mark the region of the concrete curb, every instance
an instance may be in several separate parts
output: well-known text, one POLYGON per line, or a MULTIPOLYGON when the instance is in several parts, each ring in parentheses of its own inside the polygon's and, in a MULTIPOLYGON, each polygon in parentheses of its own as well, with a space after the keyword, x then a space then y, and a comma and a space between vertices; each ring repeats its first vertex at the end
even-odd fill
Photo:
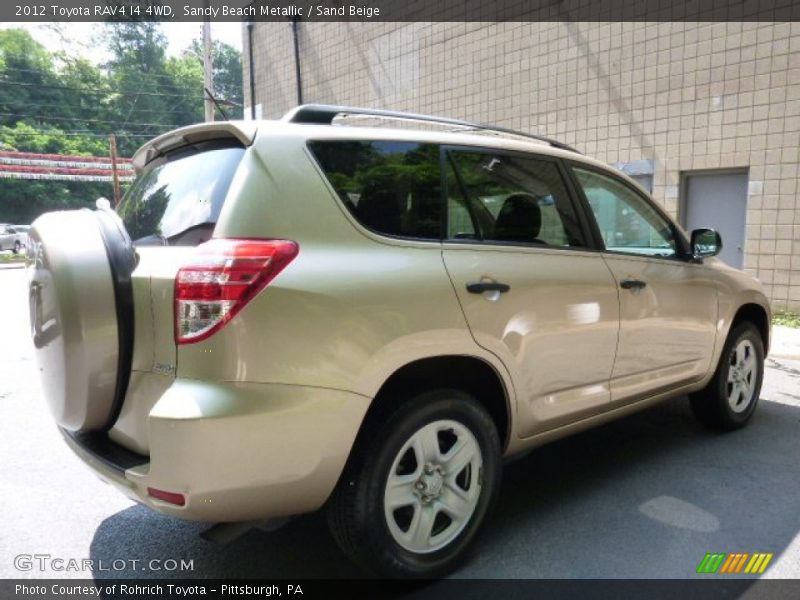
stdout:
POLYGON ((800 359, 800 328, 792 328, 778 325, 774 325, 772 329, 772 341, 769 354, 770 358, 777 358, 800 359))

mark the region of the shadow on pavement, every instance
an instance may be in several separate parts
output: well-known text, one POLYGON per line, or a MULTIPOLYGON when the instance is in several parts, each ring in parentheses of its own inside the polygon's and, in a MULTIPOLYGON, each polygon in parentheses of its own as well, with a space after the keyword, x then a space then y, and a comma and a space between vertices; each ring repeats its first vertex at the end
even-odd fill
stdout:
MULTIPOLYGON (((800 408, 762 400, 752 423, 746 429, 725 435, 705 431, 695 422, 683 397, 638 414, 534 450, 531 454, 507 465, 499 506, 469 561, 455 576, 487 578, 690 578, 706 552, 774 552, 776 560, 800 530, 800 460, 800 408)), ((96 531, 91 546, 91 558, 109 565, 114 559, 192 559, 193 572, 133 571, 95 571, 94 577, 311 578, 355 578, 364 576, 336 548, 321 513, 296 519, 275 533, 251 532, 224 547, 198 538, 205 525, 178 521, 136 506, 107 518, 96 531)))

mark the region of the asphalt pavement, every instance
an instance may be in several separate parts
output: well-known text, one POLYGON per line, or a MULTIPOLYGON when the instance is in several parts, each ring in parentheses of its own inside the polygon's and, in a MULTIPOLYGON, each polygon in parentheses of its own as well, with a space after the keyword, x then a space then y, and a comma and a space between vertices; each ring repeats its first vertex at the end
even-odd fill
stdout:
MULTIPOLYGON (((769 359, 759 408, 749 428, 723 436, 703 430, 692 417, 686 398, 678 398, 641 413, 549 445, 507 465, 499 506, 469 562, 453 575, 462 578, 695 578, 698 564, 707 552, 771 552, 776 554, 763 577, 800 579, 800 356, 789 342, 782 354, 769 359)), ((24 269, 1 269, 0 274, 0 439, 3 445, 0 472, 3 523, 0 529, 0 578, 87 577, 357 577, 361 574, 339 553, 319 514, 298 518, 274 533, 252 531, 226 546, 207 542, 198 536, 207 526, 161 516, 133 503, 95 477, 63 444, 40 392, 28 329, 27 300, 24 269), (191 571, 170 570, 182 561, 191 561, 191 571), (26 560, 34 555, 46 555, 51 558, 26 560)))

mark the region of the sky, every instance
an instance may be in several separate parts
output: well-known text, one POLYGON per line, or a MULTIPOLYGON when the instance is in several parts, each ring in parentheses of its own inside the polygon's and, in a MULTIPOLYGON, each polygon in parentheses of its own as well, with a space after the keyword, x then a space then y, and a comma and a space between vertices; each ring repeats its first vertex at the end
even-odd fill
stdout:
MULTIPOLYGON (((62 50, 83 55, 97 63, 105 62, 109 57, 104 53, 98 51, 97 47, 88 43, 104 26, 99 23, 74 23, 0 23, 0 29, 21 27, 29 30, 34 38, 52 51, 62 50)), ((168 40, 167 55, 176 55, 189 45, 193 39, 201 37, 202 22, 194 23, 163 23, 162 28, 168 40)), ((242 24, 238 22, 212 22, 211 27, 212 38, 226 43, 242 51, 242 24)))

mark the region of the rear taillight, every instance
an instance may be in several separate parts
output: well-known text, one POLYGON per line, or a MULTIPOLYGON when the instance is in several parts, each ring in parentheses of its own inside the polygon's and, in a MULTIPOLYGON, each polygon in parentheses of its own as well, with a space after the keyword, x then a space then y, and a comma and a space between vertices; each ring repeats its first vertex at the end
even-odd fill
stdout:
POLYGON ((284 240, 214 239, 197 247, 197 254, 177 272, 175 288, 176 343, 181 344, 194 343, 207 338, 220 329, 292 261, 298 252, 298 246, 295 242, 284 240))

